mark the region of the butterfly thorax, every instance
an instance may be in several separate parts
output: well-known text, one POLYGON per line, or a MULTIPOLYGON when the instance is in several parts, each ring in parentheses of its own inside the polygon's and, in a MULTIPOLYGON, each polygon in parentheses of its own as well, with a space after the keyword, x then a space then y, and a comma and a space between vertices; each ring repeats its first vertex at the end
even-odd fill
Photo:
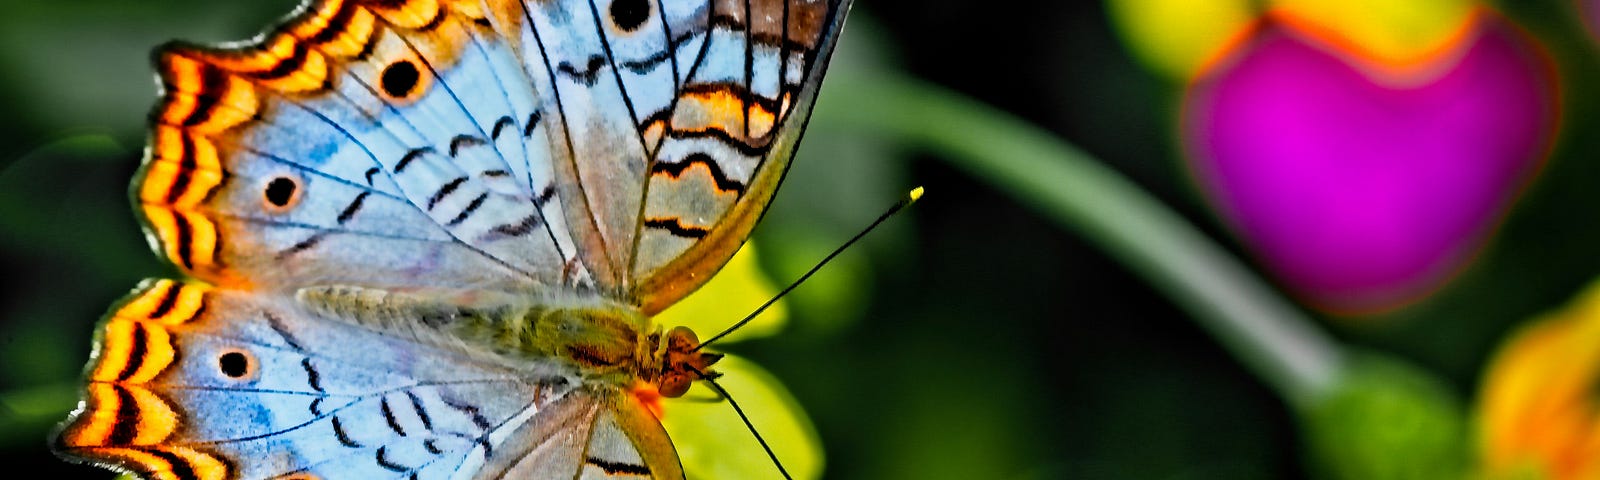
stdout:
POLYGON ((691 329, 680 326, 664 332, 636 307, 591 292, 567 292, 524 295, 498 292, 444 290, 396 291, 352 286, 328 286, 301 289, 296 298, 306 307, 321 314, 369 328, 443 346, 464 346, 473 351, 490 352, 509 364, 548 362, 552 359, 565 363, 586 380, 626 387, 640 381, 654 385, 663 397, 681 397, 697 378, 716 375, 709 369, 722 355, 698 351, 699 341, 691 329))

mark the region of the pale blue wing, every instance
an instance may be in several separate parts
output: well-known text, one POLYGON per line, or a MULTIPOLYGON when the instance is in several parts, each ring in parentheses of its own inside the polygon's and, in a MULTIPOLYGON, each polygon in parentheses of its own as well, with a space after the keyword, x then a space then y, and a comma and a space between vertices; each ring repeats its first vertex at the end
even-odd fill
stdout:
POLYGON ((557 1, 489 0, 489 15, 496 29, 513 40, 541 101, 549 127, 551 155, 567 219, 581 258, 602 288, 638 302, 648 314, 660 311, 710 278, 741 244, 769 202, 793 153, 849 2, 816 0, 694 1, 640 0, 569 0, 557 1))
POLYGON ((176 264, 197 276, 222 283, 289 286, 322 283, 357 283, 390 286, 481 285, 511 290, 565 284, 583 274, 559 210, 537 95, 507 42, 495 36, 473 3, 397 2, 328 2, 318 2, 254 44, 222 50, 184 46, 167 47, 156 57, 164 84, 164 99, 153 116, 157 125, 147 166, 134 186, 155 245, 176 264))
POLYGON ((418 332, 376 330, 318 314, 291 298, 224 290, 164 280, 147 282, 103 322, 84 403, 58 437, 58 449, 67 455, 117 465, 160 478, 160 472, 176 472, 179 478, 266 478, 306 472, 321 478, 450 478, 464 465, 481 464, 506 437, 497 430, 510 431, 577 385, 570 372, 551 365, 527 363, 511 367, 484 355, 420 338, 418 332))

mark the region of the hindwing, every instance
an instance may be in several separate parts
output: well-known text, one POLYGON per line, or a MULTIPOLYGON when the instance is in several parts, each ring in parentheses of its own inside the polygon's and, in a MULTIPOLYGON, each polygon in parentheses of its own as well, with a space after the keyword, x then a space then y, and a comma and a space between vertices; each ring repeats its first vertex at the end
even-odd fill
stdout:
POLYGON ((462 465, 493 455, 497 430, 517 419, 527 419, 570 391, 576 383, 555 365, 506 366, 487 357, 322 317, 285 298, 218 289, 191 283, 158 280, 146 282, 102 322, 81 406, 58 434, 56 448, 67 456, 127 468, 152 479, 272 478, 296 474, 313 474, 320 478, 451 478, 462 465))
POLYGON ((618 389, 594 388, 575 391, 551 405, 535 419, 513 432, 504 447, 510 453, 488 461, 478 473, 479 478, 566 478, 589 479, 628 478, 683 479, 684 475, 675 450, 659 420, 632 395, 618 389))

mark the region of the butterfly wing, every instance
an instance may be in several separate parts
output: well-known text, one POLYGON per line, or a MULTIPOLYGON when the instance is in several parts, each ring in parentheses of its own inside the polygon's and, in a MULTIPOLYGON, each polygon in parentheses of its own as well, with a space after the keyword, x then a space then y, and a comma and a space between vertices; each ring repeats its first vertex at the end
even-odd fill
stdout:
POLYGON ((492 454, 497 429, 531 417, 576 384, 557 371, 539 373, 538 366, 509 367, 469 352, 320 316, 289 299, 165 280, 147 282, 110 314, 101 327, 83 402, 57 437, 57 449, 65 455, 133 470, 149 478, 265 478, 310 473, 320 478, 450 478, 461 465, 492 454))
POLYGON ((656 419, 624 393, 535 371, 556 364, 535 362, 512 368, 453 344, 342 321, 308 309, 290 294, 303 287, 337 284, 396 290, 517 291, 597 285, 653 314, 707 281, 741 244, 780 182, 810 107, 849 0, 678 1, 646 0, 516 2, 496 0, 316 0, 255 42, 221 49, 176 44, 156 54, 164 95, 152 116, 151 148, 131 190, 154 248, 200 283, 149 281, 103 321, 82 404, 56 437, 63 455, 132 469, 153 478, 262 478, 278 476, 455 478, 488 466, 503 472, 541 472, 559 465, 582 478, 627 475, 682 478, 675 452, 656 419))
POLYGON ((325 0, 310 3, 283 25, 248 45, 217 49, 177 44, 163 48, 156 57, 164 95, 154 114, 151 148, 132 189, 155 249, 189 274, 221 285, 273 287, 345 283, 396 287, 426 285, 471 286, 517 289, 565 283, 576 275, 568 262, 575 253, 558 206, 539 100, 506 41, 494 35, 477 1, 381 1, 325 0))
POLYGON ((697 288, 732 255, 761 215, 788 166, 849 4, 840 1, 766 0, 755 2, 614 0, 603 8, 593 1, 538 2, 445 0, 382 1, 321 0, 254 44, 226 49, 173 45, 156 56, 166 93, 157 110, 148 159, 134 189, 154 245, 179 267, 200 278, 227 285, 365 284, 382 286, 471 285, 516 289, 588 279, 654 313, 697 288))
POLYGON ((701 286, 733 255, 760 217, 788 167, 848 7, 848 0, 666 0, 558 1, 488 0, 490 20, 502 35, 511 38, 540 97, 548 123, 554 172, 576 191, 560 196, 581 258, 600 286, 633 300, 652 315, 701 286))
POLYGON ((521 426, 502 450, 509 453, 492 459, 479 472, 476 478, 561 478, 604 479, 620 477, 637 477, 661 479, 683 479, 684 475, 676 451, 658 419, 630 396, 619 391, 599 388, 584 388, 566 395, 543 410, 536 419, 521 426))

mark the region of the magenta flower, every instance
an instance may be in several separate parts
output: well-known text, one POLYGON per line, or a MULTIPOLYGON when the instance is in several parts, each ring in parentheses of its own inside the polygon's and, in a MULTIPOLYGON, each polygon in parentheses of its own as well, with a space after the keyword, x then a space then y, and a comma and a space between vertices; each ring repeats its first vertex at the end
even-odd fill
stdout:
POLYGON ((1554 70, 1536 42, 1501 16, 1484 11, 1451 47, 1411 66, 1373 60, 1349 44, 1327 41, 1270 14, 1246 39, 1195 81, 1185 99, 1181 134, 1194 175, 1205 194, 1242 241, 1279 280, 1313 306, 1343 313, 1368 312, 1400 306, 1435 290, 1475 254, 1519 191, 1536 173, 1552 142, 1559 115, 1554 70))

